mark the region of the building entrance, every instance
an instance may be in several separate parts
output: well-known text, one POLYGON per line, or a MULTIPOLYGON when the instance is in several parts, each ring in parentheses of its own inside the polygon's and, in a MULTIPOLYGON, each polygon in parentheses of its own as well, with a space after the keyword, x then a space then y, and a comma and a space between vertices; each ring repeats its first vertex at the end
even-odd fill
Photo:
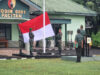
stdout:
POLYGON ((58 34, 60 27, 61 29, 61 24, 52 24, 52 25, 55 35, 54 37, 55 47, 57 47, 57 41, 56 38, 57 40, 56 35, 58 34))
POLYGON ((0 39, 5 38, 7 40, 11 40, 11 24, 0 24, 0 39))
POLYGON ((7 49, 8 45, 8 40, 11 40, 11 24, 0 24, 0 47, 6 47, 7 49))

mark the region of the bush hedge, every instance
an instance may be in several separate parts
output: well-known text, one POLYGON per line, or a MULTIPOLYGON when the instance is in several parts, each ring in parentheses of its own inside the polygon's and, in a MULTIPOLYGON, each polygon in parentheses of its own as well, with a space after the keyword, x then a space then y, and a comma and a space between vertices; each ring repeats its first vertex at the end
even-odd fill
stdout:
POLYGON ((96 47, 100 46, 100 31, 96 34, 92 33, 92 40, 93 46, 98 46, 96 47))

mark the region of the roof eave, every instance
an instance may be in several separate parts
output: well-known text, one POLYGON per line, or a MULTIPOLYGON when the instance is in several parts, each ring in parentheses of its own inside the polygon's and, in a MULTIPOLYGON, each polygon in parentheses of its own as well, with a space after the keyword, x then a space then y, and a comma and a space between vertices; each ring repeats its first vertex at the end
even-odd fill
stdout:
MULTIPOLYGON (((97 16, 97 13, 96 12, 92 13, 83 13, 71 12, 58 12, 52 11, 54 12, 50 11, 47 11, 49 15, 50 14, 63 15, 73 15, 86 16, 97 16)), ((33 13, 40 14, 42 13, 42 11, 40 12, 41 11, 37 11, 33 13)))
POLYGON ((16 24, 14 23, 18 24, 22 22, 24 22, 29 20, 31 19, 22 18, 24 19, 18 18, 11 18, 13 19, 9 18, 0 18, 0 23, 10 23, 14 24, 12 23, 16 24))
POLYGON ((42 8, 31 1, 29 0, 19 0, 21 1, 27 5, 31 8, 35 9, 35 11, 40 11, 41 9, 42 8))
POLYGON ((56 14, 61 14, 70 15, 74 15, 87 16, 96 16, 98 14, 94 13, 83 13, 71 12, 60 12, 62 13, 57 12, 56 14))

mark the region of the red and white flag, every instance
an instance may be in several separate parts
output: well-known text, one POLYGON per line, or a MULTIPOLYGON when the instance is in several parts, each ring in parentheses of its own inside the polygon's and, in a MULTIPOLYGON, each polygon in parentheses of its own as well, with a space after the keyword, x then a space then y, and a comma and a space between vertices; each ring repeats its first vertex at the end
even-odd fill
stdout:
MULTIPOLYGON (((29 29, 32 28, 32 32, 34 35, 34 41, 42 40, 44 38, 44 34, 43 21, 43 14, 39 16, 30 20, 23 23, 19 24, 19 27, 22 33, 24 40, 25 43, 29 42, 29 29)), ((45 38, 51 37, 55 35, 51 25, 50 22, 49 17, 46 11, 45 16, 45 38)))

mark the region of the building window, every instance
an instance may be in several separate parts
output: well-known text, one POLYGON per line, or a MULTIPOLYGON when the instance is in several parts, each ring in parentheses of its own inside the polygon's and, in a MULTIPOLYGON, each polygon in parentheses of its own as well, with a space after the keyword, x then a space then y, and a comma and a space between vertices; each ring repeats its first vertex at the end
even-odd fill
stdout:
POLYGON ((5 38, 7 40, 11 40, 11 24, 0 24, 0 38, 5 38))

